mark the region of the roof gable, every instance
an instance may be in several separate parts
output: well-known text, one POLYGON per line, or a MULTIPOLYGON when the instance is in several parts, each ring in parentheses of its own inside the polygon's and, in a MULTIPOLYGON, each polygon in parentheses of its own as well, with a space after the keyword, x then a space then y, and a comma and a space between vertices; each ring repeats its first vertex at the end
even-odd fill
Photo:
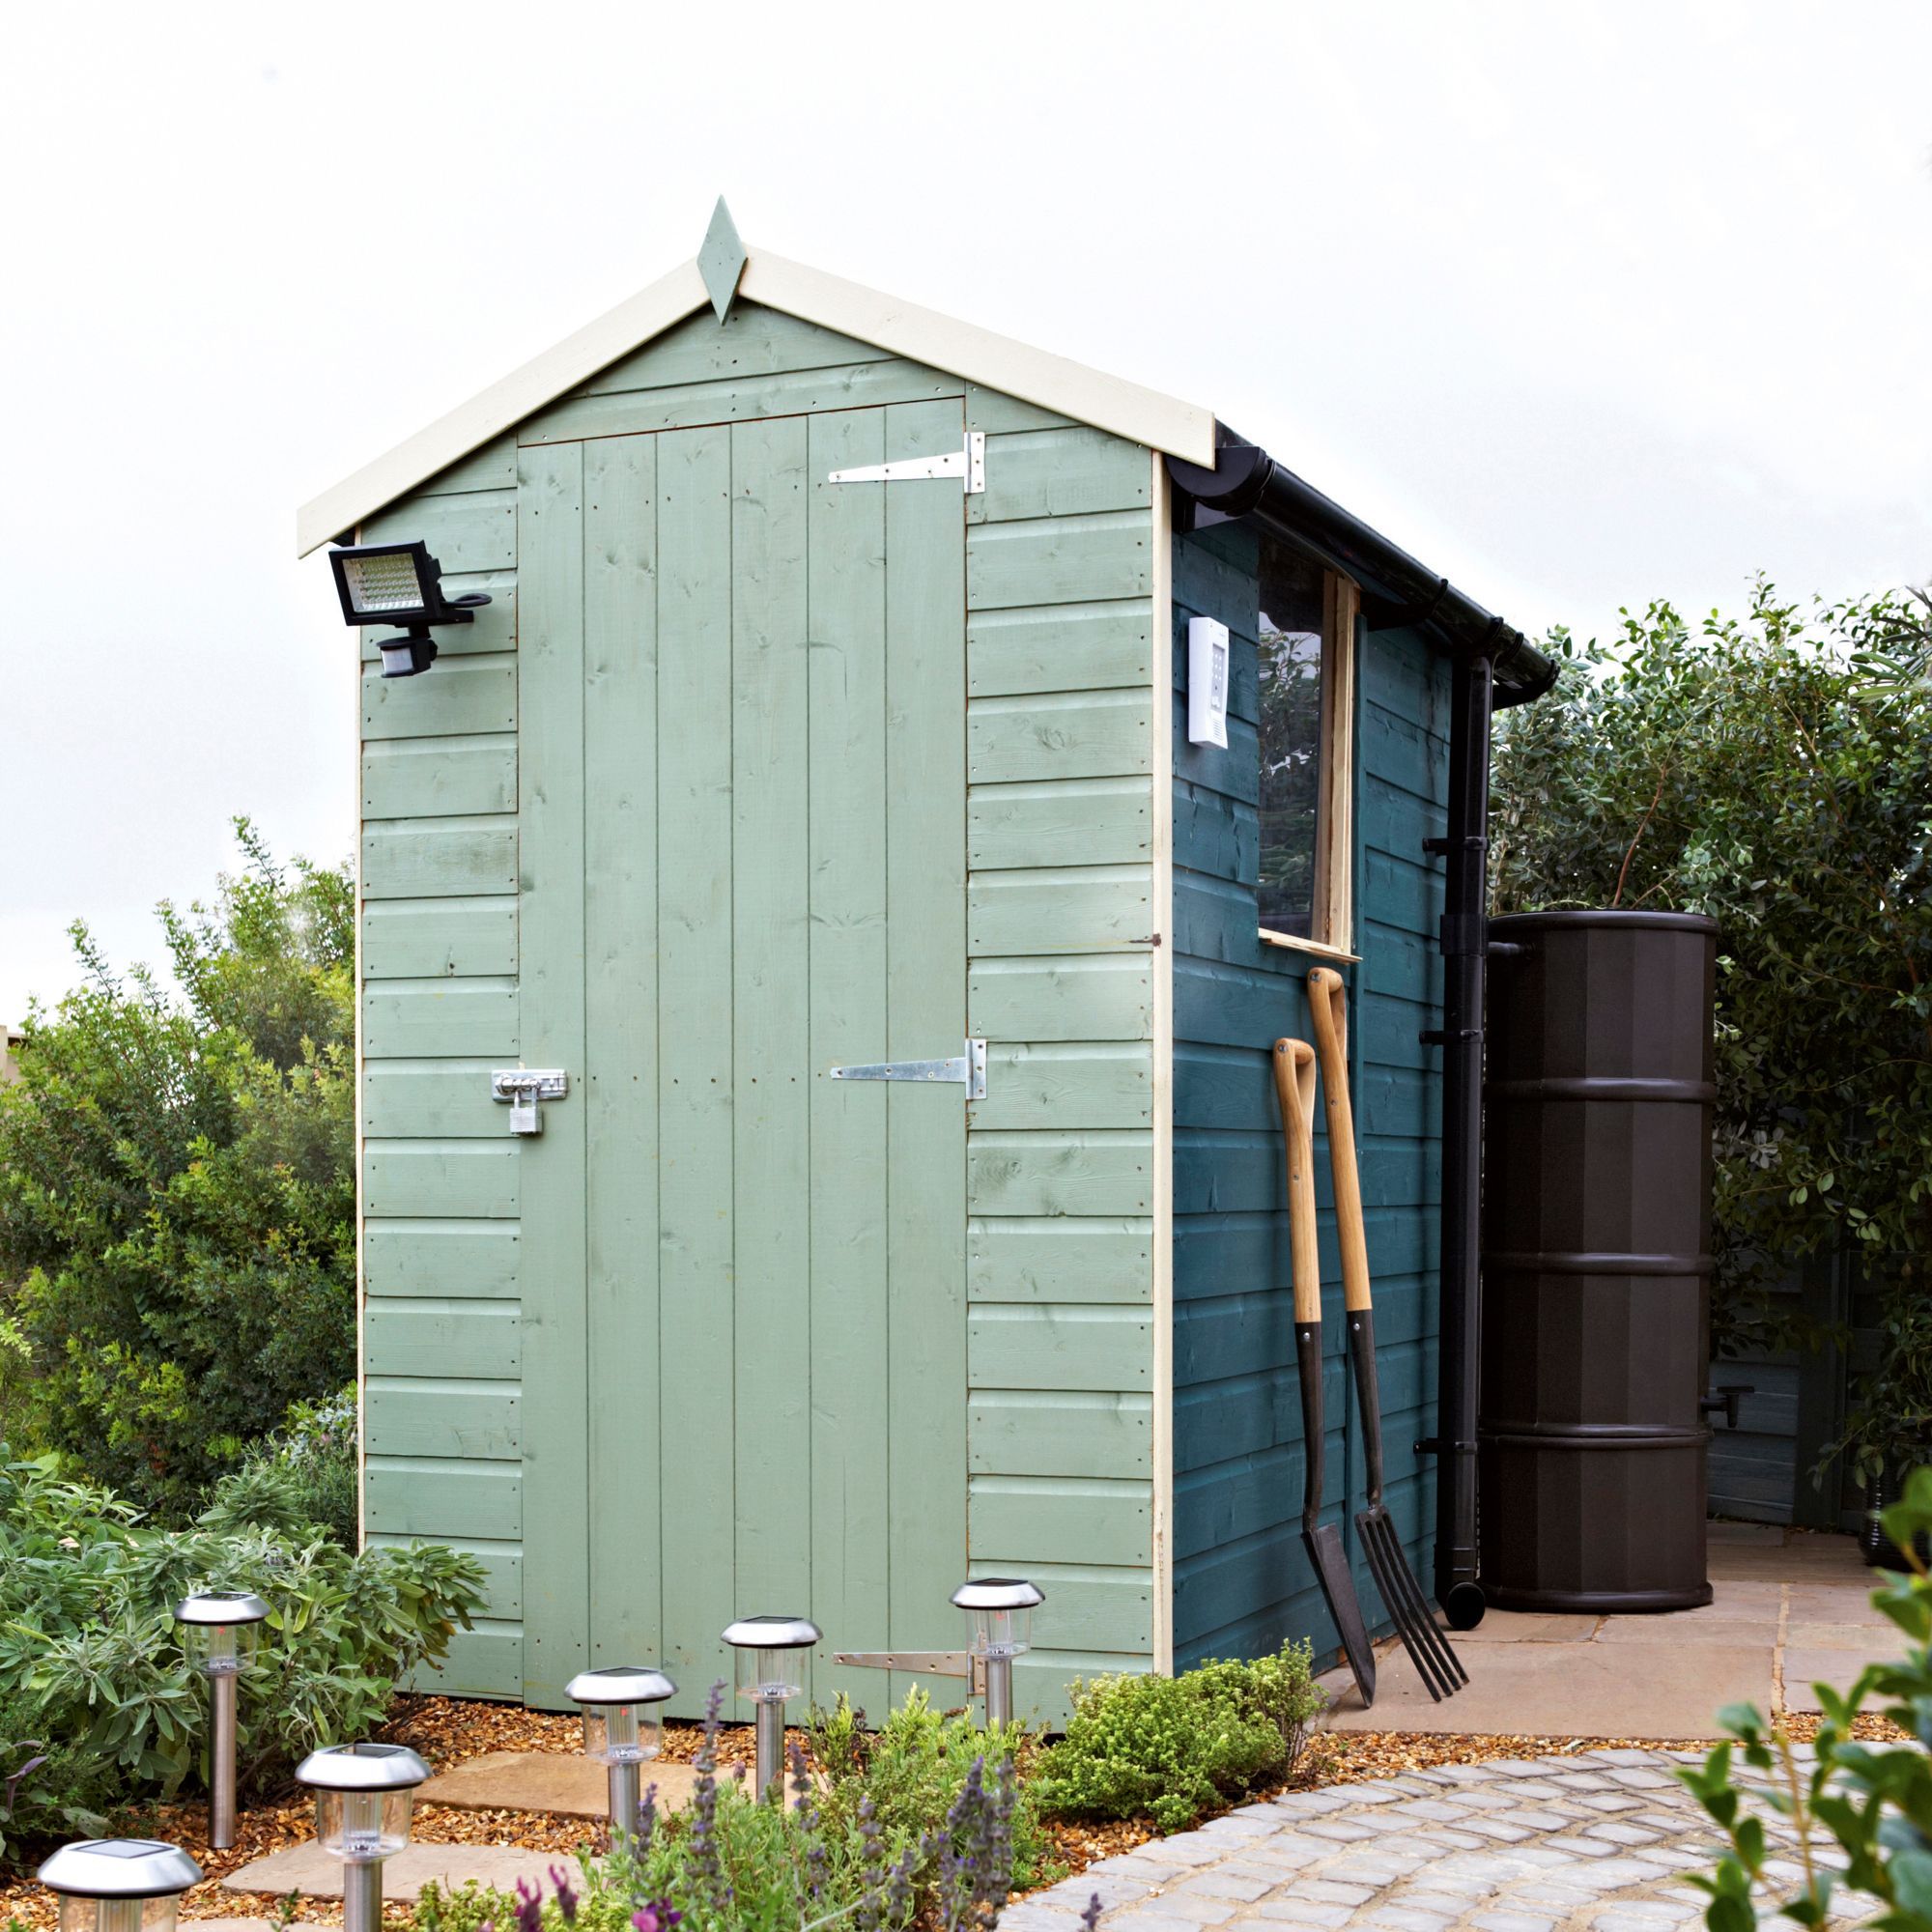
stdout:
MULTIPOLYGON (((1215 462, 1215 421, 1210 412, 756 248, 744 248, 735 295, 1204 467, 1215 462)), ((298 554, 308 554, 699 310, 717 305, 704 270, 719 282, 719 263, 694 258, 302 506, 298 515, 298 554)), ((737 242, 721 202, 707 248, 726 231, 737 242)))

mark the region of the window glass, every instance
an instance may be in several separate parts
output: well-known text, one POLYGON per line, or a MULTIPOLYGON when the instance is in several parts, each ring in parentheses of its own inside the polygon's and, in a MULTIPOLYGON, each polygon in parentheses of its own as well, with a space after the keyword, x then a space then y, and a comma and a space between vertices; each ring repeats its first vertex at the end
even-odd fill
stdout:
POLYGON ((1322 937, 1311 933, 1320 831, 1321 696, 1323 669, 1324 575, 1322 568, 1286 546, 1264 539, 1260 555, 1259 674, 1260 746, 1260 925, 1264 929, 1294 937, 1322 937))

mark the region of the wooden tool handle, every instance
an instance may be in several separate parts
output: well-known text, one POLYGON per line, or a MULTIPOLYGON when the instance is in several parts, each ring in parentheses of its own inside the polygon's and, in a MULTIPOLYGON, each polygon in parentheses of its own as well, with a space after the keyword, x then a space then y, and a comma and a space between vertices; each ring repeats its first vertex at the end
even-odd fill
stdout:
POLYGON ((1308 997, 1320 1061, 1326 1117, 1346 1308, 1351 1312, 1371 1309, 1372 1297, 1347 1061, 1347 993, 1343 978, 1331 969, 1319 966, 1308 973, 1308 997))
POLYGON ((1312 1129, 1317 1080, 1316 1052, 1306 1041, 1283 1037, 1274 1042, 1273 1067, 1284 1130, 1293 1284, 1293 1314, 1296 1324, 1320 1323, 1321 1318, 1320 1264, 1317 1235, 1312 1129))

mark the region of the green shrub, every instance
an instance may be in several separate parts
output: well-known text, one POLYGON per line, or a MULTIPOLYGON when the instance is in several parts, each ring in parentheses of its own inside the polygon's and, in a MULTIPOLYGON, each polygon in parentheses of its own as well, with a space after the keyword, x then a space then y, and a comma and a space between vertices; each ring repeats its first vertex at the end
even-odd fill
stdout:
POLYGON ((1739 1743, 1716 1746, 1702 1766, 1678 1774, 1730 1840, 1731 1849, 1710 1875, 1692 1880, 1712 1897, 1704 1918, 1711 1932, 1756 1932, 1759 1891, 1770 1891, 1770 1913, 1818 1932, 1831 1920, 1833 1891, 1842 1886, 1876 1896, 1884 1908, 1872 1921, 1891 1932, 1932 1932, 1932 1578, 1916 1548, 1932 1531, 1932 1468, 1912 1473, 1903 1501, 1884 1513, 1883 1527, 1911 1566, 1911 1576, 1889 1576, 1871 1600, 1910 1639, 1901 1662, 1869 1664, 1844 1694, 1822 1683, 1814 1686, 1823 1713, 1809 1764, 1799 1758, 1782 1724, 1770 1724, 1752 1705, 1728 1707, 1719 1721, 1739 1743), (1762 1820, 1744 1807, 1732 1761, 1740 1747, 1746 1764, 1771 1780, 1749 1786, 1755 1796, 1797 1827, 1804 1852, 1795 1867, 1769 1847, 1762 1820), (1872 1698, 1913 1741, 1885 1747, 1854 1741, 1854 1722, 1872 1698), (1845 1854, 1842 1864, 1819 1855, 1828 1838, 1845 1854))
POLYGON ((1299 1755, 1308 1723, 1324 1702, 1312 1679, 1310 1647, 1304 1640, 1252 1663, 1212 1660, 1180 1676, 1114 1675, 1072 1686, 1074 1710, 1065 1737, 1042 1753, 1035 1787, 1036 1802, 1046 1815, 1119 1817, 1149 1816, 1166 1832, 1183 1830, 1261 1780, 1289 1774, 1299 1755))
POLYGON ((359 1548, 357 1470, 357 1407, 354 1386, 324 1402, 293 1404, 281 1431, 250 1449, 244 1461, 221 1485, 222 1505, 253 1522, 270 1524, 292 1534, 314 1528, 348 1548, 359 1548))
POLYGON ((270 1779, 314 1746, 366 1734, 382 1723, 397 1679, 445 1654, 452 1632, 482 1605, 480 1567, 473 1558, 433 1546, 376 1548, 355 1556, 304 1524, 292 1531, 283 1513, 254 1518, 239 1484, 221 1484, 197 1525, 174 1531, 146 1528, 138 1511, 101 1488, 61 1478, 51 1457, 10 1463, 0 1448, 0 1785, 16 1772, 34 1739, 51 1747, 47 1761, 19 1781, 7 1815, 0 1815, 0 1857, 69 1826, 71 1810, 96 1811, 104 1801, 165 1797, 205 1775, 205 1689, 184 1661, 171 1606, 193 1588, 252 1588, 271 1604, 257 1668, 241 1700, 239 1772, 243 1790, 270 1779))
MULTIPOLYGON (((841 1693, 832 1713, 814 1709, 808 1725, 813 1753, 827 1783, 820 1802, 829 1821, 842 1833, 857 1833, 865 1804, 891 1846, 915 1840, 951 1810, 977 1760, 991 1771, 1004 1764, 1018 1769, 1037 1749, 1037 1736, 1024 1724, 981 1728, 966 1712, 946 1715, 934 1709, 925 1691, 915 1687, 875 1735, 865 1732, 863 1717, 841 1693)), ((1011 1824, 1011 1884, 1028 1889, 1047 1876, 1052 1845, 1042 1827, 1029 1780, 1019 1778, 1011 1824)))
POLYGON ((354 1374, 353 893, 347 867, 278 867, 245 821, 237 822, 246 867, 222 882, 213 907, 159 908, 178 994, 144 969, 117 977, 81 925, 73 933, 89 980, 51 1010, 29 1012, 18 1081, 0 1087, 0 1311, 12 1338, 0 1367, 15 1446, 58 1448, 74 1471, 110 1484, 165 1521, 185 1521, 209 1484, 282 1423, 292 1401, 325 1399, 354 1374))

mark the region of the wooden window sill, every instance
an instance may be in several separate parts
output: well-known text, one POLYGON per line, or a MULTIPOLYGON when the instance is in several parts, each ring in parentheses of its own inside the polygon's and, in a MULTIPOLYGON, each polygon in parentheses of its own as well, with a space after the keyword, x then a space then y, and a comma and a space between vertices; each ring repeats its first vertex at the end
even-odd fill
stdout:
POLYGON ((1304 952, 1322 960, 1358 964, 1360 955, 1344 948, 1297 936, 1282 934, 1262 927, 1258 936, 1264 944, 1287 950, 1304 952))

